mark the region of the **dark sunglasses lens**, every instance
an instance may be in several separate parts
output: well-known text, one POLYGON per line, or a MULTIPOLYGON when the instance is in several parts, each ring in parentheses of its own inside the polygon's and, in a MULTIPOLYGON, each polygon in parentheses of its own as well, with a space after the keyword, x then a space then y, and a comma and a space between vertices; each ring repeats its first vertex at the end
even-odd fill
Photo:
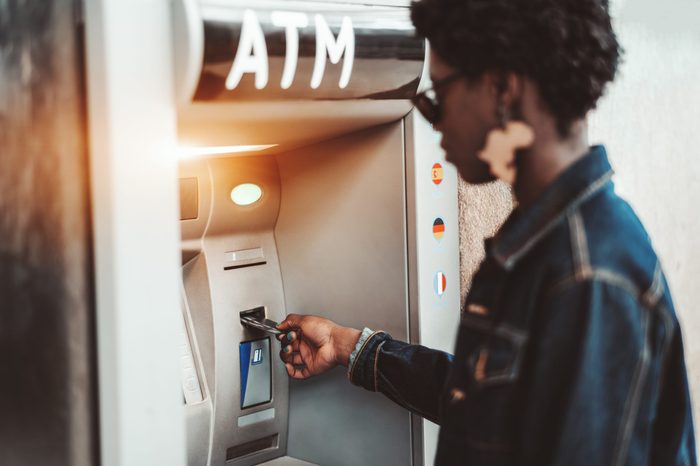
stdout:
POLYGON ((434 124, 439 118, 439 109, 437 105, 430 99, 426 95, 421 94, 413 98, 413 103, 418 110, 429 123, 434 124))

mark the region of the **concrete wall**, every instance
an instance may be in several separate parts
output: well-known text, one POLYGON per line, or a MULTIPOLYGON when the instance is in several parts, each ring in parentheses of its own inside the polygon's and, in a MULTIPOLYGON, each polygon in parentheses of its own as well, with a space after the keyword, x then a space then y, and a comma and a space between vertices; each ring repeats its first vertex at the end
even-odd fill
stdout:
POLYGON ((461 304, 463 304, 470 286, 472 277, 485 255, 484 244, 484 238, 492 237, 507 217, 513 207, 513 199, 511 189, 507 184, 499 182, 483 186, 471 186, 460 179, 458 191, 460 240, 460 258, 461 304))

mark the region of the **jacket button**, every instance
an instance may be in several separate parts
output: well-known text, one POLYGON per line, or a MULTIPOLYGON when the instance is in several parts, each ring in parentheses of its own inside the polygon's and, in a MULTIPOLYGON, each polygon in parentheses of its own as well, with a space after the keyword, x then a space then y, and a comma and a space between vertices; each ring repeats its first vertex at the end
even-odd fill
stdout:
POLYGON ((462 401, 466 399, 466 393, 463 391, 457 388, 453 388, 450 393, 451 401, 452 403, 456 403, 462 401))
POLYGON ((489 309, 482 305, 474 303, 469 303, 467 309, 469 313, 483 316, 487 316, 489 313, 489 309))

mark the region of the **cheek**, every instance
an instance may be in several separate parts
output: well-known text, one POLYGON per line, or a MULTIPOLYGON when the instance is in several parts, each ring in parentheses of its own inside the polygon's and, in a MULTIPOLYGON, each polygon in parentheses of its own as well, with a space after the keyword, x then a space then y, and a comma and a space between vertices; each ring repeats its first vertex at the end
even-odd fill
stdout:
POLYGON ((472 151, 480 148, 486 140, 485 136, 484 125, 478 107, 468 99, 462 98, 449 102, 445 109, 444 119, 445 132, 453 139, 459 142, 463 149, 472 151))
POLYGON ((473 113, 465 112, 452 120, 453 124, 450 130, 453 132, 455 140, 459 142, 461 149, 469 153, 475 153, 482 149, 485 144, 487 132, 484 129, 483 125, 473 113))

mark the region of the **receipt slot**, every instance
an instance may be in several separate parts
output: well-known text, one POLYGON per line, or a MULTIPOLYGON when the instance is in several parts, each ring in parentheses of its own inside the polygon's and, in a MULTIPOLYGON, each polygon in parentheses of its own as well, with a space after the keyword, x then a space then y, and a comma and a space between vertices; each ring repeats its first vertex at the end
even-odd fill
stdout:
POLYGON ((435 430, 383 396, 350 385, 343 367, 306 381, 290 380, 278 354, 281 348, 273 326, 289 313, 318 314, 347 326, 379 328, 402 340, 420 343, 429 332, 428 321, 454 325, 459 313, 458 266, 456 254, 456 229, 444 229, 437 243, 432 230, 437 216, 447 225, 457 225, 456 173, 445 165, 439 185, 432 182, 433 165, 444 162, 435 133, 411 112, 410 98, 418 91, 425 67, 425 43, 414 35, 406 2, 394 7, 327 1, 178 1, 173 12, 178 136, 183 153, 179 168, 183 319, 187 344, 183 346, 183 389, 193 388, 185 398, 188 461, 190 466, 285 465, 418 465, 431 462, 435 430), (433 277, 439 269, 448 279, 438 300, 433 290, 433 277))

